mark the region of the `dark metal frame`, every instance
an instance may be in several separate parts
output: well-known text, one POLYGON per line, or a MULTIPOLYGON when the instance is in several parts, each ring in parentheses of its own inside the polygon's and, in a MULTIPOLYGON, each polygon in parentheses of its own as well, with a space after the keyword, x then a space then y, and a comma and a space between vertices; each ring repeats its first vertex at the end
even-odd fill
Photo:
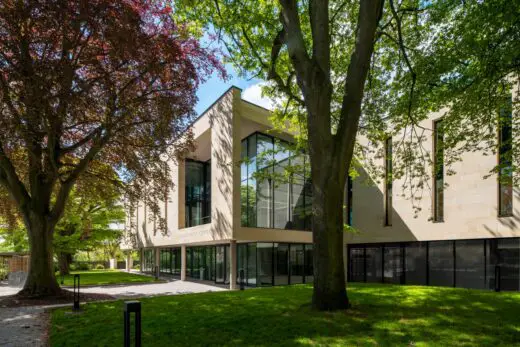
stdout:
MULTIPOLYGON (((347 245, 348 269, 347 278, 349 282, 353 282, 353 272, 352 249, 363 249, 363 282, 367 282, 367 256, 366 249, 369 247, 381 247, 382 260, 381 261, 381 276, 380 283, 385 283, 384 270, 385 261, 384 260, 384 254, 385 246, 392 246, 399 245, 401 249, 401 284, 406 284, 406 250, 408 246, 418 243, 426 246, 425 258, 426 266, 426 286, 431 285, 430 272, 430 242, 448 241, 452 243, 453 275, 453 287, 457 287, 457 242, 464 241, 481 241, 484 248, 483 255, 483 289, 493 289, 497 291, 503 290, 501 283, 504 278, 501 275, 501 264, 495 264, 495 275, 494 284, 487 282, 492 278, 488 272, 488 265, 492 265, 490 261, 491 254, 487 254, 492 240, 519 240, 518 246, 520 250, 520 238, 512 238, 471 239, 451 240, 439 240, 423 241, 407 242, 351 244, 347 245), (496 277, 497 272, 500 278, 496 277)), ((520 268, 520 256, 518 260, 520 268)))
MULTIPOLYGON (((445 177, 444 170, 444 148, 442 151, 442 179, 443 187, 441 187, 443 192, 442 197, 443 202, 442 206, 443 206, 442 216, 443 217, 439 218, 438 202, 438 187, 437 183, 438 165, 439 159, 438 155, 439 145, 438 141, 439 125, 442 124, 443 120, 441 117, 433 122, 433 154, 433 166, 432 170, 433 184, 433 211, 432 221, 438 223, 444 222, 444 181, 445 177)), ((442 130, 443 141, 444 145, 444 132, 442 130)))
MULTIPOLYGON (((186 183, 185 186, 185 214, 186 216, 185 221, 185 225, 187 228, 210 223, 211 221, 211 191, 206 193, 206 185, 208 181, 208 169, 209 171, 209 178, 211 181, 211 161, 200 161, 192 159, 186 159, 185 162, 189 162, 201 164, 203 165, 203 175, 204 193, 203 195, 205 199, 202 202, 201 223, 199 224, 190 225, 191 217, 191 208, 189 208, 187 196, 186 183), (187 218, 189 214, 190 218, 187 218), (206 197, 208 198, 206 201, 206 197)), ((185 168, 185 176, 187 177, 188 173, 185 168)))
MULTIPOLYGON (((254 136, 256 137, 256 143, 258 146, 258 135, 260 135, 271 139, 271 142, 274 148, 275 140, 285 143, 290 143, 290 142, 267 134, 257 131, 256 131, 241 140, 241 142, 246 141, 246 152, 249 153, 249 149, 250 143, 249 139, 254 136)), ((270 201, 271 209, 273 212, 270 218, 270 225, 273 227, 266 227, 250 226, 249 219, 249 213, 246 217, 247 223, 241 226, 263 229, 291 230, 301 230, 299 229, 289 229, 275 228, 274 221, 274 206, 275 201, 274 188, 272 194, 270 201)), ((290 222, 292 222, 294 218, 291 208, 293 198, 292 189, 292 183, 290 183, 289 188, 290 192, 288 205, 289 209, 290 222)), ((307 206, 306 204, 305 165, 307 161, 306 157, 304 156, 304 161, 303 165, 304 171, 304 182, 302 190, 303 198, 303 207, 307 206)), ((310 231, 311 223, 304 217, 304 229, 300 231, 310 231)), ((256 199, 255 203, 256 215, 258 215, 258 195, 256 195, 255 198, 256 199)), ((249 190, 247 190, 247 194, 246 201, 249 202, 249 190)), ((241 183, 245 181, 249 181, 249 177, 244 180, 241 179, 241 183)), ((270 184, 271 188, 273 188, 272 181, 270 184)), ((274 170, 274 166, 270 168, 274 170)))
MULTIPOLYGON (((245 272, 246 284, 244 285, 251 287, 255 286, 258 287, 265 287, 285 285, 291 285, 291 278, 292 274, 291 269, 291 260, 290 256, 291 252, 291 247, 297 245, 301 245, 303 250, 303 266, 302 283, 310 283, 307 278, 315 274, 309 275, 306 274, 309 266, 310 266, 309 260, 307 256, 307 247, 312 246, 312 244, 300 243, 276 242, 250 242, 248 243, 241 243, 237 244, 237 269, 239 272, 238 261, 238 247, 243 246, 246 250, 246 264, 242 267, 245 272), (255 277, 256 281, 255 285, 249 284, 249 268, 248 264, 249 254, 249 244, 258 244, 259 243, 271 244, 272 261, 271 264, 271 285, 263 285, 258 282, 258 269, 259 265, 258 256, 258 248, 255 248, 255 260, 256 264, 255 271, 255 277), (287 257, 288 277, 287 284, 275 284, 276 268, 276 260, 277 260, 275 244, 288 245, 287 250, 287 257)), ((237 284, 241 284, 240 283, 237 276, 237 284)))
POLYGON ((392 226, 393 200, 393 162, 393 150, 392 137, 388 137, 385 141, 385 163, 384 167, 385 173, 385 190, 384 194, 385 200, 384 204, 385 208, 385 217, 384 226, 392 226), (389 201, 391 202, 389 205, 389 201))
MULTIPOLYGON (((502 177, 502 168, 500 167, 504 158, 503 150, 504 144, 502 138, 502 134, 506 125, 502 124, 502 119, 499 111, 499 122, 497 132, 498 139, 497 162, 499 168, 497 178, 497 201, 498 208, 497 215, 500 218, 506 217, 511 217, 514 215, 513 208, 505 213, 502 213, 502 186, 504 183, 502 177)), ((511 115, 510 119, 512 124, 508 124, 510 134, 512 137, 513 127, 512 102, 512 98, 508 98, 508 110, 511 115)), ((513 154, 511 152, 511 157, 506 159, 510 159, 510 165, 512 165, 513 154)), ((511 190, 514 190, 513 184, 513 180, 511 178, 511 190)), ((510 140, 512 145, 513 138, 511 138, 510 140)), ((512 151, 512 147, 508 150, 512 151)), ((513 204, 514 198, 512 197, 513 201, 512 202, 513 204)))

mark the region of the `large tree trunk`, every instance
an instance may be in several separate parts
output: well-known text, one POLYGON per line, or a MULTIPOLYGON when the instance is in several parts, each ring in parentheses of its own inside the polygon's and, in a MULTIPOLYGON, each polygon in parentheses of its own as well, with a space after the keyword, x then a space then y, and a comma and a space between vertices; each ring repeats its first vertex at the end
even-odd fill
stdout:
POLYGON ((61 275, 66 275, 70 274, 70 265, 72 261, 72 254, 67 252, 60 252, 58 255, 58 263, 60 274, 61 275))
MULTIPOLYGON (((336 179, 336 175, 325 174, 313 184, 313 212, 312 227, 314 242, 314 255, 313 259, 314 271, 314 287, 312 301, 312 306, 319 310, 336 310, 347 309, 349 305, 346 289, 343 254, 343 183, 341 179, 336 179)), ((333 157, 323 158, 322 163, 327 164, 328 170, 334 170, 333 157)))
POLYGON ((49 225, 46 216, 38 215, 32 213, 28 223, 25 223, 28 230, 29 242, 31 255, 30 256, 30 264, 28 276, 23 289, 17 295, 28 297, 42 297, 57 296, 61 294, 61 290, 54 273, 53 264, 53 243, 54 225, 49 225))

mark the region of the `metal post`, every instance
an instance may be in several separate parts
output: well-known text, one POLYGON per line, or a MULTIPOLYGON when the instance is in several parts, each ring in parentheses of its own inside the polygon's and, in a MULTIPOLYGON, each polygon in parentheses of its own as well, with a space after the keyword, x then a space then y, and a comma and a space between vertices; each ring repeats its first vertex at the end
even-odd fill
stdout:
POLYGON ((135 347, 141 347, 141 303, 138 301, 126 301, 124 304, 124 347, 131 347, 131 342, 130 333, 131 329, 130 325, 131 319, 131 313, 134 312, 135 314, 135 347))
POLYGON ((61 280, 61 285, 64 285, 64 276, 65 276, 60 270, 61 280))
POLYGON ((240 269, 240 290, 244 290, 245 288, 245 273, 244 269, 240 269))
POLYGON ((496 292, 500 292, 501 290, 501 269, 499 265, 496 265, 495 268, 495 290, 496 292))
POLYGON ((155 266, 155 279, 158 280, 159 278, 159 266, 155 266))
POLYGON ((74 298, 73 309, 75 311, 79 311, 80 309, 80 303, 79 305, 80 299, 80 276, 79 274, 75 274, 74 277, 74 285, 73 300, 74 298))

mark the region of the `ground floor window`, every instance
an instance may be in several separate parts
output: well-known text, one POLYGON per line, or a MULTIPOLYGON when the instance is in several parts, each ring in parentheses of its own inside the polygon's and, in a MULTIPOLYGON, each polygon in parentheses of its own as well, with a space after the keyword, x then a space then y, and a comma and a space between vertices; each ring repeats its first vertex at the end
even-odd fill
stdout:
POLYGON ((313 272, 312 245, 307 244, 275 243, 242 243, 237 245, 237 284, 244 278, 244 284, 248 286, 265 286, 282 285, 304 283, 313 283, 313 272))
POLYGON ((352 282, 374 282, 457 287, 481 289, 494 289, 499 286, 501 290, 520 291, 520 238, 512 238, 496 239, 459 240, 397 243, 348 245, 348 280, 352 282))
POLYGON ((163 273, 170 274, 176 276, 180 276, 181 268, 181 247, 175 248, 168 248, 160 249, 160 272, 163 273))
POLYGON ((186 276, 190 279, 215 281, 216 283, 229 284, 229 245, 218 245, 216 246, 209 246, 187 247, 186 250, 186 276))
POLYGON ((142 267, 141 271, 146 272, 152 272, 154 271, 155 263, 155 259, 154 255, 155 255, 154 249, 144 249, 143 252, 142 267))

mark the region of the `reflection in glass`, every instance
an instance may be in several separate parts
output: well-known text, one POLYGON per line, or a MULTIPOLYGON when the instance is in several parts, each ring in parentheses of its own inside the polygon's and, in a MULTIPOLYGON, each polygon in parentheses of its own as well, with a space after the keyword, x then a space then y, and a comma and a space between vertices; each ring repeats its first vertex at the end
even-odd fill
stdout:
POLYGON ((211 189, 210 185, 211 179, 211 164, 208 162, 201 162, 190 160, 186 160, 185 165, 185 219, 186 227, 190 227, 211 222, 211 189))
POLYGON ((512 116, 512 103, 511 96, 506 102, 506 106, 501 109, 499 120, 500 125, 499 130, 499 181, 499 216, 503 217, 512 216, 513 212, 513 162, 512 131, 513 127, 512 116))
POLYGON ((443 124, 442 120, 439 120, 434 123, 434 217, 434 221, 439 222, 444 222, 444 137, 443 124))
POLYGON ((275 285, 285 285, 289 283, 289 260, 288 256, 289 246, 288 244, 281 244, 275 243, 274 246, 276 259, 275 262, 276 266, 275 267, 275 285))
POLYGON ((310 230, 310 216, 312 200, 310 176, 304 157, 301 153, 292 153, 288 143, 264 134, 256 133, 251 135, 242 141, 241 186, 241 225, 251 227, 303 230, 310 230))
POLYGON ((453 241, 436 241, 429 243, 429 284, 435 286, 453 286, 454 282, 453 271, 454 273, 454 264, 453 241))
POLYGON ((456 286, 465 288, 484 289, 485 285, 485 246, 485 240, 457 240, 455 243, 456 251, 455 249, 456 259, 455 263, 456 265, 456 286))
POLYGON ((305 265, 304 260, 304 245, 300 244, 292 244, 290 247, 290 258, 291 270, 290 272, 291 276, 290 278, 291 284, 296 284, 304 282, 305 265))
POLYGON ((257 268, 258 284, 261 286, 273 286, 273 243, 257 243, 257 268))

